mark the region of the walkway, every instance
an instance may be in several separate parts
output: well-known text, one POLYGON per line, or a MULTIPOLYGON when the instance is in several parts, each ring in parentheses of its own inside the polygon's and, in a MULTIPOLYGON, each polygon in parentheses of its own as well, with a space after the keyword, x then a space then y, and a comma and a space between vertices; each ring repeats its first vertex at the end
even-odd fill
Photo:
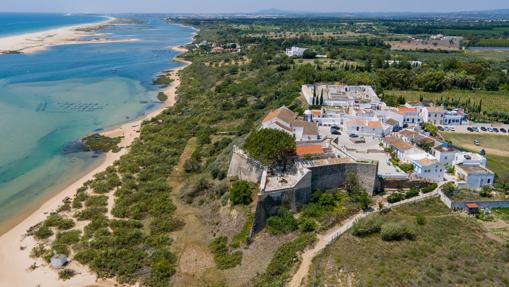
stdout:
MULTIPOLYGON (((306 249, 301 255, 301 263, 298 269, 287 286, 292 287, 299 287, 307 276, 312 263, 312 259, 320 253, 324 249, 352 227, 355 221, 366 217, 371 214, 378 212, 378 208, 374 209, 374 210, 366 212, 360 212, 349 219, 337 225, 324 234, 318 234, 316 244, 310 249, 306 249)), ((438 196, 438 189, 441 185, 437 189, 432 192, 392 204, 385 205, 386 207, 391 208, 410 203, 414 203, 438 196)))

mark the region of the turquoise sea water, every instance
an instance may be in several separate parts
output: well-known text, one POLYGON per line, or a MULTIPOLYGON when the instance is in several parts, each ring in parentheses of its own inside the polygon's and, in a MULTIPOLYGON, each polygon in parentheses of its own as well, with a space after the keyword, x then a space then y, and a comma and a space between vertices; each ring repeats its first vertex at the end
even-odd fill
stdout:
POLYGON ((79 15, 57 14, 21 13, 0 13, 0 37, 26 33, 42 31, 59 27, 76 25, 104 21, 106 17, 94 15, 79 15))
POLYGON ((103 28, 99 33, 110 33, 112 38, 138 38, 138 42, 71 45, 53 47, 46 51, 28 55, 0 55, 0 224, 27 209, 30 204, 47 195, 54 186, 65 182, 78 172, 82 171, 92 164, 97 156, 92 153, 76 152, 73 143, 89 133, 135 119, 158 105, 155 98, 158 88, 152 85, 152 80, 159 72, 179 66, 170 60, 177 54, 168 48, 189 42, 192 36, 193 29, 165 23, 163 16, 151 15, 133 15, 127 17, 136 21, 130 24, 113 25, 103 28))

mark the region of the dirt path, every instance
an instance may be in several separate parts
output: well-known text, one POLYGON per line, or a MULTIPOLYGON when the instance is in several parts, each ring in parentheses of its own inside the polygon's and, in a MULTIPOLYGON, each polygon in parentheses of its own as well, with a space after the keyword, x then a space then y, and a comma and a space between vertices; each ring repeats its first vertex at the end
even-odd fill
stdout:
MULTIPOLYGON (((287 286, 292 287, 298 287, 302 285, 309 272, 310 267, 312 263, 312 259, 318 255, 326 247, 351 228, 356 220, 366 217, 371 214, 378 212, 378 208, 374 208, 372 212, 360 212, 349 219, 342 222, 331 229, 324 234, 317 235, 317 241, 315 245, 309 249, 306 249, 301 255, 301 262, 297 270, 291 279, 287 286)), ((406 204, 420 201, 437 196, 437 191, 429 193, 393 204, 386 205, 390 208, 406 204)))
POLYGON ((208 235, 207 233, 208 227, 204 226, 198 217, 199 211, 194 207, 182 201, 179 195, 179 191, 184 181, 183 174, 185 160, 189 158, 197 145, 196 138, 191 138, 188 142, 180 158, 179 162, 168 179, 169 184, 172 189, 172 201, 176 208, 176 216, 185 222, 185 226, 181 230, 177 231, 172 234, 173 239, 172 250, 178 258, 176 274, 172 278, 172 286, 203 286, 207 284, 202 279, 207 271, 215 266, 214 261, 208 249, 208 235))

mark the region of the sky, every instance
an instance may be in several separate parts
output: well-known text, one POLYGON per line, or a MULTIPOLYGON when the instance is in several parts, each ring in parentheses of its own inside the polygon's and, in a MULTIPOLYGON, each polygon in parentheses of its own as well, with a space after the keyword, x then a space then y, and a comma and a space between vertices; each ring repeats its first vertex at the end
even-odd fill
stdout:
POLYGON ((243 0, 0 0, 0 12, 65 12, 98 13, 128 13, 132 12, 161 13, 222 13, 253 12, 272 8, 291 11, 327 12, 441 12, 504 9, 509 8, 509 0, 253 0, 249 1, 243 0))

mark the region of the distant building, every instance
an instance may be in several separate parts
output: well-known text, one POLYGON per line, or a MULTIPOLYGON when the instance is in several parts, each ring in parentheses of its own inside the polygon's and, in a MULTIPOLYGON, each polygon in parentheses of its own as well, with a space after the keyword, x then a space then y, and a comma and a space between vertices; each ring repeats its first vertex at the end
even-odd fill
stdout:
POLYGON ((401 106, 397 108, 397 113, 398 113, 403 116, 403 123, 407 125, 416 125, 421 123, 422 121, 421 116, 418 109, 416 108, 412 108, 404 106, 401 106))
POLYGON ((372 120, 356 119, 350 119, 345 121, 344 130, 349 134, 363 135, 367 135, 381 137, 388 135, 392 132, 392 126, 383 123, 379 121, 372 120))
POLYGON ((357 86, 335 85, 315 85, 302 85, 302 92, 308 104, 312 105, 316 104, 317 100, 321 101, 323 97, 323 101, 322 106, 345 107, 345 108, 349 107, 370 108, 377 108, 382 102, 370 86, 357 86))
POLYGON ((293 46, 293 47, 286 49, 286 55, 289 57, 302 57, 307 49, 306 48, 302 48, 293 46))
POLYGON ((493 185, 495 176, 493 172, 486 168, 479 165, 472 165, 458 164, 455 168, 455 173, 456 177, 462 181, 458 183, 458 188, 464 188, 474 190, 480 190, 484 186, 489 186, 493 185))
POLYGON ((466 165, 477 165, 482 167, 486 167, 487 163, 487 159, 483 156, 482 155, 470 152, 458 152, 454 154, 456 155, 455 156, 453 164, 457 165, 461 164, 466 165))
POLYGON ((211 52, 214 53, 220 53, 224 52, 224 48, 220 47, 215 47, 211 49, 211 52))
POLYGON ((297 142, 306 141, 315 141, 320 139, 317 124, 313 122, 308 122, 298 118, 295 113, 286 107, 282 107, 270 112, 262 121, 262 128, 268 128, 280 130, 286 132, 294 137, 297 142))

